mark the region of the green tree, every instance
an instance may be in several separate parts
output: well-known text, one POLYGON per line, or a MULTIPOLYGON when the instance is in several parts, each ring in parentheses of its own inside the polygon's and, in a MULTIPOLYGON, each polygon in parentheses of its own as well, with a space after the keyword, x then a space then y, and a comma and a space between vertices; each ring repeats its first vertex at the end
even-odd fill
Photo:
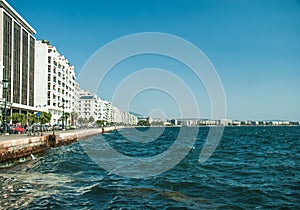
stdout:
POLYGON ((48 112, 49 113, 45 112, 41 112, 39 119, 40 123, 42 124, 46 124, 50 123, 52 115, 52 114, 48 112))
POLYGON ((105 121, 103 120, 97 120, 96 123, 100 126, 104 125, 105 123, 105 121))
POLYGON ((145 120, 140 120, 140 122, 139 120, 137 125, 142 126, 150 126, 150 124, 145 120))
POLYGON ((11 119, 12 123, 17 123, 26 124, 26 115, 22 113, 13 113, 12 116, 7 117, 8 122, 9 121, 10 121, 11 119))
POLYGON ((90 116, 88 120, 89 123, 93 123, 95 120, 93 116, 90 116))
POLYGON ((77 115, 79 114, 75 112, 71 112, 71 125, 76 125, 76 120, 77 120, 79 115, 77 115))
POLYGON ((81 117, 78 118, 78 122, 81 126, 84 122, 84 119, 81 117))
POLYGON ((87 126, 88 120, 89 119, 85 118, 84 117, 83 122, 85 125, 86 126, 87 126))
POLYGON ((29 123, 29 124, 33 124, 38 122, 38 117, 35 115, 37 114, 31 113, 29 115, 28 113, 27 119, 29 123))

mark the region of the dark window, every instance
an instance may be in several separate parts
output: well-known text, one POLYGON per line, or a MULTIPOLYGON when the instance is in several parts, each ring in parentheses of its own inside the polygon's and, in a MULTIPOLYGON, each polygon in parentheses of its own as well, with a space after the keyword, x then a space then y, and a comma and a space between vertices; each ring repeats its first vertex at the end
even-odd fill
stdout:
POLYGON ((27 105, 28 87, 28 33, 24 30, 21 32, 23 33, 22 38, 22 99, 21 103, 25 105, 27 105))
POLYGON ((34 106, 34 74, 35 70, 34 66, 35 58, 35 41, 33 37, 31 35, 30 37, 30 43, 29 64, 29 106, 34 106))
POLYGON ((21 27, 15 23, 14 26, 14 41, 13 58, 14 56, 13 65, 13 102, 16 103, 20 103, 20 53, 21 35, 21 27))
MULTIPOLYGON (((11 68, 12 48, 12 20, 4 11, 3 22, 3 63, 4 67, 3 74, 3 78, 5 78, 9 80, 10 81, 11 79, 11 68)), ((11 81, 7 90, 7 94, 6 96, 8 101, 11 101, 11 81)))

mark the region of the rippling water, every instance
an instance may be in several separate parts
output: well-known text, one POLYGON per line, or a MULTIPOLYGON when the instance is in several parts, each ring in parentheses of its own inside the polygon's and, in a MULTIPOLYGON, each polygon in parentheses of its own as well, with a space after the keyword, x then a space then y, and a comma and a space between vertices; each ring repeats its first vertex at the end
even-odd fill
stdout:
MULTIPOLYGON (((213 155, 205 163, 199 164, 198 158, 208 131, 207 127, 201 127, 195 144, 188 155, 174 168, 160 175, 142 179, 125 178, 106 171, 92 161, 82 148, 82 144, 96 144, 101 136, 95 136, 85 141, 49 150, 33 160, 7 168, 0 169, 0 209, 140 209, 239 209, 262 208, 260 209, 281 208, 300 209, 300 127, 226 127, 221 141, 213 155)), ((106 140, 116 149, 126 155, 134 157, 139 156, 149 157, 160 153, 172 145, 177 136, 179 128, 166 128, 162 135, 155 141, 142 144, 128 141, 124 136, 130 136, 133 130, 128 129, 121 134, 117 131, 104 135, 106 140)), ((193 138, 187 134, 185 138, 193 138)), ((143 138, 143 135, 134 138, 143 138)))

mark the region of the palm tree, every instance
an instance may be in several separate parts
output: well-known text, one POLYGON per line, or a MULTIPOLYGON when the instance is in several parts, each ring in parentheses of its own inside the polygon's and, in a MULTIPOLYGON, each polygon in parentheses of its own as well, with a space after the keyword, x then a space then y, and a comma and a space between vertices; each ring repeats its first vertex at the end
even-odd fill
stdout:
POLYGON ((88 120, 89 123, 94 123, 95 120, 93 116, 90 116, 88 120))
POLYGON ((83 122, 84 124, 84 119, 81 117, 79 117, 78 122, 82 127, 83 122))
POLYGON ((77 124, 76 121, 79 115, 77 114, 79 113, 77 113, 73 111, 72 113, 71 111, 71 125, 76 125, 77 124))

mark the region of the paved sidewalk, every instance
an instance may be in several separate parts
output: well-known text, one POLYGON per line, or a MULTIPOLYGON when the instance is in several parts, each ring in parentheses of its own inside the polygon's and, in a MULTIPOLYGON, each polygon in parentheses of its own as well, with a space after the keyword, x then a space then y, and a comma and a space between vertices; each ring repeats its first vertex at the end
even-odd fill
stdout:
MULTIPOLYGON (((33 133, 31 136, 29 136, 26 134, 14 134, 6 135, 2 134, 1 136, 0 134, 0 143, 1 141, 14 140, 30 138, 35 137, 41 136, 37 134, 34 137, 33 133)), ((86 128, 82 129, 74 129, 62 131, 63 130, 55 130, 55 134, 60 134, 65 133, 65 134, 69 133, 73 133, 77 131, 89 130, 94 129, 101 129, 99 128, 86 128)), ((112 130, 117 129, 114 127, 105 127, 105 132, 108 132, 112 130)), ((43 136, 48 135, 54 134, 53 133, 53 131, 46 131, 48 132, 43 132, 43 136)), ((117 128, 122 128, 121 126, 117 128)))
MULTIPOLYGON (((10 140, 14 140, 27 138, 34 137, 34 135, 29 136, 26 134, 14 134, 6 135, 2 134, 1 136, 0 134, 0 141, 10 140)), ((43 132, 43 135, 47 135, 52 134, 52 132, 43 132)), ((36 137, 39 135, 35 135, 36 137)))
MULTIPOLYGON (((26 134, 17 134, 3 135, 5 134, 0 135, 0 141, 13 140, 28 138, 41 136, 37 133, 36 134, 36 135, 31 134, 31 136, 26 134)), ((55 130, 55 134, 64 133, 73 132, 78 130, 79 132, 79 129, 77 129, 75 130, 58 131, 55 130)), ((48 132, 43 132, 43 136, 48 135, 54 134, 53 133, 53 131, 46 131, 48 132)))

